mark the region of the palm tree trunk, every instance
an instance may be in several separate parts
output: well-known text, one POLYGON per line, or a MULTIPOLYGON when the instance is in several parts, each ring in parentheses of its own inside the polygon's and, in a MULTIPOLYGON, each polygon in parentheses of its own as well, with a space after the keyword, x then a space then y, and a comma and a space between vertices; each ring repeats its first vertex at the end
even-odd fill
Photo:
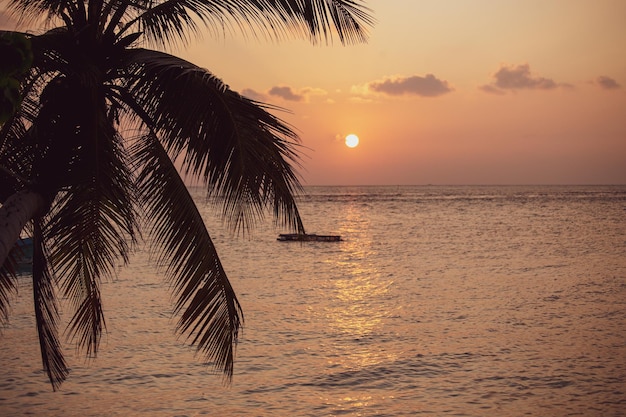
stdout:
POLYGON ((10 196, 9 196, 0 208, 0 266, 3 265, 9 253, 19 239, 21 231, 30 220, 44 212, 46 205, 46 198, 41 194, 31 190, 22 190, 10 196))

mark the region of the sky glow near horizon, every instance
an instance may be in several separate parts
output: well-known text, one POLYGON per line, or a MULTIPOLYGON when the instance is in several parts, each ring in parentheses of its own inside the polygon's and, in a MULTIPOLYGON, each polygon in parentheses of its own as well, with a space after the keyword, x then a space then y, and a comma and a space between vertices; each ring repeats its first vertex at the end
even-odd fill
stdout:
POLYGON ((451 184, 626 184, 626 24, 626 2, 622 0, 559 0, 453 1, 423 0, 367 0, 376 21, 367 44, 343 46, 336 39, 332 45, 313 45, 302 39, 274 41, 230 32, 216 37, 207 29, 202 39, 172 52, 212 72, 235 90, 251 98, 290 110, 277 115, 292 125, 303 140, 301 179, 305 185, 451 184), (350 150, 343 140, 349 132, 360 136, 359 146, 350 150))

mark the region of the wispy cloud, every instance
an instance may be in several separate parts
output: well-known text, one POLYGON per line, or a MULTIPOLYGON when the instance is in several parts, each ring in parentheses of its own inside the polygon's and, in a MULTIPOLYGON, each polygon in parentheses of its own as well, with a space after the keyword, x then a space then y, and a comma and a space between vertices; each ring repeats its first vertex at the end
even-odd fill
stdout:
POLYGON ((290 101, 300 102, 305 100, 305 95, 295 92, 291 87, 287 86, 275 86, 269 90, 268 94, 275 97, 279 97, 285 100, 290 101))
POLYGON ((267 101, 267 97, 265 94, 261 93, 249 88, 247 88, 241 91, 241 95, 242 95, 249 98, 253 100, 262 102, 267 101))
POLYGON ((611 90, 620 89, 621 85, 614 79, 610 77, 606 76, 598 76, 595 81, 597 85, 598 85, 602 88, 607 90, 611 90))
POLYGON ((529 64, 522 64, 518 65, 503 65, 492 76, 493 80, 491 83, 478 87, 483 91, 494 94, 503 94, 507 91, 526 90, 552 90, 560 87, 571 88, 571 85, 564 83, 558 83, 552 79, 536 75, 531 72, 529 64))
POLYGON ((359 91, 363 93, 370 92, 378 93, 395 96, 402 95, 415 95, 425 97, 436 97, 453 91, 447 81, 439 79, 432 74, 428 74, 424 77, 416 75, 410 76, 403 76, 387 77, 381 80, 376 80, 368 83, 363 87, 354 87, 353 91, 359 91))
POLYGON ((484 85, 479 87, 483 91, 491 94, 502 95, 506 94, 507 93, 503 90, 496 87, 492 85, 484 85))
POLYGON ((326 90, 320 88, 310 87, 306 87, 300 90, 300 94, 304 95, 307 100, 313 96, 325 96, 329 94, 326 90))
POLYGON ((368 98, 361 96, 355 96, 351 97, 347 100, 353 103, 364 104, 368 104, 374 102, 374 100, 370 98, 368 98))
POLYGON ((278 98, 284 100, 296 102, 309 102, 310 98, 314 96, 325 96, 329 94, 323 89, 312 87, 308 87, 297 89, 289 86, 281 85, 279 86, 275 86, 271 88, 266 92, 261 92, 248 88, 242 90, 241 94, 254 100, 266 102, 272 98, 278 98))

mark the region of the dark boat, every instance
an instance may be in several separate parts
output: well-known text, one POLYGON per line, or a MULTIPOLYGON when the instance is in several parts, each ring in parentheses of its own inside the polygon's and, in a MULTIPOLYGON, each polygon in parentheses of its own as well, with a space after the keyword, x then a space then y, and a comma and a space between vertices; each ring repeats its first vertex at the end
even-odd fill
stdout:
POLYGON ((290 234, 279 234, 277 241, 295 241, 306 242, 310 241, 333 242, 337 242, 342 240, 340 235, 321 235, 313 234, 295 233, 290 234))

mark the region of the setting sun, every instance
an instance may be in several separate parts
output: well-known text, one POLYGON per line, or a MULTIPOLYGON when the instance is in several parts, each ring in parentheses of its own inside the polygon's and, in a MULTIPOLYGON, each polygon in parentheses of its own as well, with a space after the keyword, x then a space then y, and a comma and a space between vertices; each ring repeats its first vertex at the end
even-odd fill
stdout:
POLYGON ((359 145, 359 139, 357 135, 353 134, 350 134, 345 137, 345 143, 349 148, 353 148, 359 145))

